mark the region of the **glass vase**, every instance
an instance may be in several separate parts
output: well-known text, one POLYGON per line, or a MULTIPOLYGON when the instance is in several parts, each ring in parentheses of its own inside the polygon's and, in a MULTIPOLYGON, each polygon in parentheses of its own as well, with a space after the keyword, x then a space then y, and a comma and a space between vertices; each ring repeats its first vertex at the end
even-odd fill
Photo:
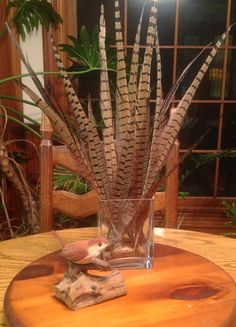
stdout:
POLYGON ((119 199, 99 200, 99 210, 98 212, 100 236, 107 238, 110 244, 109 249, 104 254, 104 260, 110 263, 113 268, 125 269, 136 268, 153 268, 154 240, 154 231, 153 227, 154 207, 154 198, 149 199, 119 199))

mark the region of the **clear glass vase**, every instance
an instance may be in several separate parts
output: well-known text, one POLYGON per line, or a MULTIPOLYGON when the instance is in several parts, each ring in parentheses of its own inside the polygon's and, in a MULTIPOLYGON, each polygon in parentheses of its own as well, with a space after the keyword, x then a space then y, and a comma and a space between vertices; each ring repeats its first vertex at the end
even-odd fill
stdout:
POLYGON ((108 261, 113 268, 125 269, 136 268, 153 268, 154 242, 154 231, 153 227, 154 207, 154 199, 144 199, 120 199, 100 200, 98 213, 99 223, 100 235, 107 238, 111 246, 104 254, 104 260, 108 261))

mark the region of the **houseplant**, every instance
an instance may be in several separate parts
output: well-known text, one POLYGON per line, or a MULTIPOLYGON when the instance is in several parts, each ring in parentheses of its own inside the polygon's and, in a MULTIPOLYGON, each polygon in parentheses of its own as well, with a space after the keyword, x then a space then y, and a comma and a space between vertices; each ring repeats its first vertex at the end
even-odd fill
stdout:
MULTIPOLYGON (((30 141, 25 139, 25 132, 29 131, 40 138, 37 128, 39 124, 29 117, 22 114, 21 102, 30 103, 21 99, 20 92, 16 91, 10 82, 4 82, 7 73, 13 71, 17 74, 19 68, 7 40, 6 30, 3 25, 6 19, 9 24, 20 37, 23 41, 28 33, 38 29, 39 25, 43 25, 47 29, 50 27, 55 27, 63 21, 55 11, 50 3, 44 0, 18 0, 14 1, 10 0, 2 0, 1 4, 0 27, 1 57, 0 82, 1 86, 0 99, 1 108, 0 113, 2 124, 3 126, 6 119, 7 123, 6 132, 1 134, 1 155, 0 162, 2 207, 0 223, 0 233, 1 239, 31 232, 37 230, 36 225, 32 226, 32 220, 29 214, 29 208, 25 211, 27 205, 26 196, 33 197, 36 202, 38 197, 32 192, 29 184, 25 178, 25 171, 29 157, 28 148, 31 147, 30 141), (14 178, 8 174, 10 171, 15 174, 14 178), (17 160, 23 155, 23 160, 17 160), (13 60, 14 67, 10 66, 13 60), (27 118, 27 123, 23 122, 27 118), (20 204, 23 203, 23 208, 20 204)), ((15 75, 11 73, 10 79, 15 75)), ((37 153, 32 150, 33 154, 37 153)))
MULTIPOLYGON (((236 226, 236 207, 234 202, 232 201, 228 201, 224 200, 223 203, 223 204, 225 208, 225 213, 226 217, 230 219, 228 223, 231 226, 236 226)), ((230 237, 235 238, 236 238, 236 232, 228 232, 223 235, 230 237)))

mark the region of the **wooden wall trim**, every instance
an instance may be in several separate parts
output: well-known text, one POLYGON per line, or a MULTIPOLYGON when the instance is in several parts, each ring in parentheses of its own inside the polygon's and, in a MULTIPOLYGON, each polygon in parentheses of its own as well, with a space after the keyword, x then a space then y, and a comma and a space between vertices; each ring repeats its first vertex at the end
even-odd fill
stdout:
MULTIPOLYGON (((56 0, 50 0, 53 7, 61 17, 63 19, 63 23, 58 26, 56 30, 51 31, 47 31, 43 28, 43 47, 44 69, 46 71, 58 71, 57 67, 52 51, 51 43, 50 38, 52 33, 56 44, 67 43, 69 42, 67 35, 77 36, 77 1, 75 0, 66 1, 56 0)), ((47 84, 49 89, 51 88, 57 99, 57 100, 62 107, 67 107, 68 105, 65 95, 64 87, 61 81, 54 75, 45 76, 45 80, 47 84)), ((68 67, 70 63, 65 54, 61 54, 62 60, 65 66, 68 67)))
MULTIPOLYGON (((0 79, 20 74, 21 70, 20 58, 15 48, 12 44, 10 38, 6 30, 0 37, 0 79)), ((21 202, 18 191, 15 189, 11 183, 7 183, 7 188, 5 191, 5 197, 6 205, 9 211, 10 217, 17 217, 16 213, 19 213, 21 210, 21 202)), ((21 138, 24 138, 23 130, 18 124, 8 120, 7 128, 6 132, 4 136, 4 141, 13 140, 21 138)), ((22 92, 20 88, 12 81, 0 85, 0 96, 12 96, 22 98, 22 92)), ((18 102, 4 99, 0 99, 0 104, 6 107, 9 107, 21 112, 23 111, 23 106, 21 102, 18 102)), ((2 0, 0 3, 0 31, 2 32, 4 28, 4 24, 7 19, 5 11, 7 0, 2 0)), ((16 143, 12 143, 7 149, 13 151, 23 151, 24 149, 22 144, 16 143)), ((20 40, 15 30, 11 27, 12 32, 17 40, 20 40)), ((3 120, 0 118, 0 131, 2 128, 3 120)), ((12 113, 11 112, 11 116, 16 116, 19 120, 19 116, 12 113)), ((16 221, 13 222, 16 224, 16 221)))
MULTIPOLYGON (((0 79, 7 77, 16 75, 21 73, 20 59, 15 48, 12 44, 7 31, 0 36, 0 79)), ((20 97, 23 95, 20 89, 15 83, 11 81, 1 85, 0 90, 0 95, 4 95, 20 97)), ((22 103, 14 101, 6 100, 0 100, 0 104, 10 107, 18 111, 22 112, 23 108, 22 103)), ((0 30, 2 31, 4 24, 7 19, 5 12, 6 5, 7 1, 3 0, 0 3, 0 30)), ((18 133, 17 129, 17 125, 9 121, 7 132, 7 139, 15 139, 18 133)), ((16 39, 19 39, 17 33, 12 29, 13 34, 15 35, 16 39)))

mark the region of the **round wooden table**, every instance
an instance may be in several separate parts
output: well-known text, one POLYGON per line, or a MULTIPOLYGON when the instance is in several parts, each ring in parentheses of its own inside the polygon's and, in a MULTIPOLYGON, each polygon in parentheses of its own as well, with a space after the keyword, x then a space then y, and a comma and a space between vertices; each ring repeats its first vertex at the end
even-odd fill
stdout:
MULTIPOLYGON (((220 267, 232 277, 236 282, 236 240, 217 235, 202 233, 187 231, 155 228, 155 242, 166 245, 183 249, 204 257, 213 262, 220 267)), ((3 301, 5 292, 9 284, 15 275, 23 268, 33 261, 60 248, 57 242, 49 232, 1 242, 0 243, 0 296, 1 300, 0 319, 0 326, 7 326, 6 318, 3 311, 3 301)), ((81 229, 65 230, 59 232, 60 236, 69 242, 81 239, 86 239, 93 238, 96 234, 96 228, 85 228, 81 229)), ((176 276, 176 278, 181 278, 181 276, 176 276)))

